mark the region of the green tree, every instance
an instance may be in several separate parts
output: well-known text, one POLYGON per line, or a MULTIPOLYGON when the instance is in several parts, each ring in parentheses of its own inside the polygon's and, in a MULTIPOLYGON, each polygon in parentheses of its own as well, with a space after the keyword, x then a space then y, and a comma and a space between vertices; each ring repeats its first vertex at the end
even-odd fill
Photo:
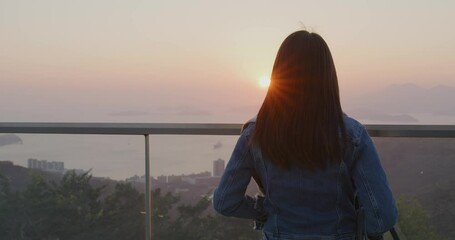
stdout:
POLYGON ((31 182, 24 192, 17 193, 11 196, 7 207, 14 212, 14 216, 10 220, 10 227, 8 231, 6 239, 43 239, 47 240, 60 239, 80 239, 77 235, 91 233, 96 222, 100 216, 101 208, 99 198, 102 188, 93 188, 90 184, 91 175, 88 172, 77 176, 74 172, 69 172, 63 176, 60 182, 50 182, 41 175, 34 175, 31 182))
POLYGON ((173 239, 169 237, 175 233, 173 232, 179 231, 179 227, 175 225, 175 222, 171 219, 171 215, 170 211, 179 200, 179 197, 174 196, 169 192, 163 195, 162 196, 161 189, 151 190, 151 195, 152 227, 152 235, 153 239, 173 239))
POLYGON ((177 208, 179 213, 177 217, 172 224, 172 231, 168 232, 167 239, 182 239, 184 238, 188 240, 199 239, 214 239, 212 238, 207 238, 210 234, 207 228, 210 223, 212 216, 204 216, 205 210, 210 206, 210 202, 205 198, 203 198, 194 205, 182 205, 177 208))
POLYGON ((441 240, 446 239, 438 233, 429 220, 427 213, 417 199, 404 196, 402 196, 398 199, 397 203, 399 211, 399 217, 398 222, 399 228, 404 236, 408 239, 417 240, 441 240))
POLYGON ((0 174, 0 236, 4 236, 4 238, 8 239, 12 239, 12 237, 11 233, 14 225, 13 225, 11 220, 13 216, 14 213, 12 208, 13 199, 13 195, 10 188, 9 179, 4 176, 0 174))
POLYGON ((55 203, 54 213, 52 213, 53 219, 52 226, 60 226, 54 230, 56 235, 63 239, 75 239, 81 233, 86 233, 93 232, 97 222, 102 216, 103 211, 100 199, 101 194, 104 187, 94 188, 90 183, 92 176, 87 172, 80 174, 76 174, 73 170, 64 175, 59 184, 53 184, 53 196, 55 203))
MULTIPOLYGON (((120 183, 115 186, 115 190, 110 194, 103 196, 104 187, 93 187, 91 183, 92 176, 88 172, 79 175, 74 172, 67 172, 59 182, 48 181, 43 175, 34 175, 31 182, 23 192, 12 192, 7 178, 0 176, 0 238, 6 240, 24 240, 35 239, 39 240, 82 239, 110 240, 115 239, 143 239, 145 234, 144 194, 140 193, 128 183, 120 183)), ((260 233, 253 230, 251 221, 225 217, 212 214, 210 198, 205 197, 193 205, 180 205, 180 198, 169 193, 163 194, 159 188, 151 192, 152 202, 152 219, 153 239, 176 240, 185 239, 210 240, 238 239, 242 240, 260 239, 260 233)))
POLYGON ((39 175, 34 175, 31 183, 24 192, 20 193, 16 196, 16 202, 12 204, 12 208, 15 209, 15 217, 14 230, 17 239, 52 239, 56 238, 55 233, 52 228, 53 218, 56 212, 55 205, 55 199, 53 196, 52 188, 43 176, 39 175))
POLYGON ((115 187, 115 191, 110 195, 105 198, 102 216, 97 225, 97 235, 103 237, 103 239, 123 239, 127 240, 145 239, 145 217, 144 210, 145 206, 144 195, 140 193, 132 187, 130 183, 118 183, 115 187))
POLYGON ((160 239, 175 240, 179 239, 194 240, 232 240, 230 239, 245 240, 260 239, 260 232, 253 230, 252 220, 248 220, 226 217, 216 214, 214 215, 209 211, 212 205, 210 198, 206 197, 202 197, 195 205, 182 205, 177 207, 178 215, 174 220, 169 221, 164 235, 160 239))

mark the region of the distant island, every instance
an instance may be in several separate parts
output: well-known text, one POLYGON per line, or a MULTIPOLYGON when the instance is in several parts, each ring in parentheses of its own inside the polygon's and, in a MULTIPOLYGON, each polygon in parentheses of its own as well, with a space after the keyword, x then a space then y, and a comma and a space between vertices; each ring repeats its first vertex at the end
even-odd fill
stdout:
POLYGON ((22 144, 23 142, 21 138, 16 135, 12 134, 3 134, 5 135, 0 135, 0 147, 7 145, 16 144, 22 144))

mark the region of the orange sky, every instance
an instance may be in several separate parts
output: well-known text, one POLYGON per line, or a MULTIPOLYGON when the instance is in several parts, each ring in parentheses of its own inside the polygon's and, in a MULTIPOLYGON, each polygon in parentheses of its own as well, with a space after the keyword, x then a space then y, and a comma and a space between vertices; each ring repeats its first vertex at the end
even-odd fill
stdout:
POLYGON ((338 71, 343 99, 393 84, 411 82, 423 86, 452 85, 455 78, 455 28, 451 10, 455 9, 453 1, 369 1, 352 0, 339 2, 331 1, 288 1, 284 2, 244 1, 221 3, 210 1, 114 1, 110 0, 90 1, 37 1, 5 0, 0 2, 0 109, 3 113, 0 121, 221 121, 239 122, 254 114, 265 93, 258 83, 261 77, 270 73, 276 52, 282 40, 291 32, 304 28, 317 32, 325 38, 332 51, 338 71), (138 113, 130 118, 120 118, 114 113, 138 113))

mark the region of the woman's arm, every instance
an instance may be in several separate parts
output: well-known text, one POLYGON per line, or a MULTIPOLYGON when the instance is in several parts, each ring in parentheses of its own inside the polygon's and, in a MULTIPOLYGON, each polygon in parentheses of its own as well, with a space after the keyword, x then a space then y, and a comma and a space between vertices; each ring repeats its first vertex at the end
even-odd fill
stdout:
POLYGON ((240 137, 237 143, 218 186, 214 191, 213 200, 214 209, 221 214, 227 216, 231 216, 250 219, 256 219, 264 215, 259 209, 255 208, 256 199, 244 194, 251 179, 254 169, 254 165, 248 144, 247 134, 245 131, 240 137))
POLYGON ((386 175, 381 165, 380 160, 373 142, 363 126, 358 153, 353 173, 353 177, 358 193, 360 204, 365 209, 366 227, 367 234, 372 236, 381 234, 391 229, 396 223, 398 214, 395 201, 389 186, 386 175))

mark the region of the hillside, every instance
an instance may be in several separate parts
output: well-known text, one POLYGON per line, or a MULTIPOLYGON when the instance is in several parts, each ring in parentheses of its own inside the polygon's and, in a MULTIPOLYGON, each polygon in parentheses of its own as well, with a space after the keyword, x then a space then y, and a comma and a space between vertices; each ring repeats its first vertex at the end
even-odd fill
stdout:
POLYGON ((3 134, 1 135, 0 136, 0 147, 3 146, 13 144, 22 144, 22 139, 16 135, 12 134, 3 134))
MULTIPOLYGON (((59 173, 42 171, 37 169, 31 169, 20 166, 13 165, 10 161, 0 161, 0 175, 4 176, 9 180, 10 186, 13 191, 22 191, 26 189, 28 185, 32 182, 34 176, 39 175, 43 177, 48 180, 57 182, 61 180, 64 174, 59 173)), ((92 177, 90 182, 93 187, 99 187, 104 186, 103 196, 112 193, 118 181, 113 180, 109 179, 96 177, 92 177)))
POLYGON ((429 218, 436 228, 445 235, 455 239, 455 230, 452 225, 455 221, 455 174, 453 174, 455 167, 455 139, 391 138, 376 138, 375 141, 382 160, 383 165, 386 170, 391 187, 396 197, 404 196, 416 198, 426 210, 429 218))
POLYGON ((373 123, 402 123, 413 124, 417 123, 422 124, 428 121, 421 118, 422 115, 433 116, 430 118, 445 119, 444 123, 449 122, 453 122, 453 118, 455 114, 455 87, 446 85, 440 85, 432 88, 424 87, 411 83, 405 84, 395 84, 356 96, 348 96, 343 100, 345 110, 348 114, 361 120, 373 123))

